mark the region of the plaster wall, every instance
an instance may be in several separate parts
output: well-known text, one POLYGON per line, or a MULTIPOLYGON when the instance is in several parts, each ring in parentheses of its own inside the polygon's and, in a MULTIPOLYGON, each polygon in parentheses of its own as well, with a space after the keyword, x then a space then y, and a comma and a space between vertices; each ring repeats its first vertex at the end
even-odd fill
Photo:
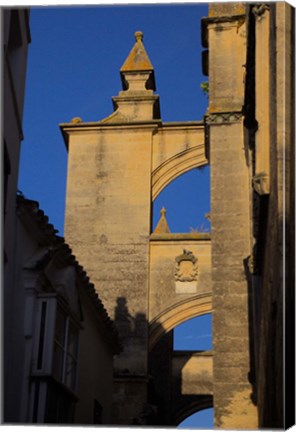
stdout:
POLYGON ((77 393, 78 399, 75 409, 75 415, 74 424, 93 424, 94 418, 94 405, 95 399, 102 407, 102 424, 111 424, 112 390, 113 392, 113 356, 109 349, 100 332, 100 322, 93 309, 93 305, 91 305, 89 300, 82 290, 80 293, 80 297, 83 316, 83 328, 80 333, 79 342, 79 352, 77 393))
MULTIPOLYGON (((3 278, 3 298, 5 306, 3 311, 4 343, 4 358, 3 362, 4 374, 4 420, 19 420, 21 413, 20 401, 19 397, 14 398, 10 379, 14 382, 16 377, 22 382, 20 376, 21 370, 14 370, 13 366, 21 357, 18 352, 15 359, 15 345, 19 340, 19 328, 13 323, 15 308, 14 301, 18 302, 16 308, 22 304, 18 299, 19 294, 17 286, 19 276, 14 267, 18 259, 16 255, 16 199, 20 150, 21 142, 23 138, 22 123, 23 104, 24 98, 28 46, 30 39, 27 10, 8 9, 2 10, 3 38, 3 121, 4 179, 3 210, 4 214, 3 225, 4 255, 3 278), (17 34, 19 46, 15 44, 15 34, 17 34)), ((20 351, 24 349, 23 341, 20 341, 20 351)))
POLYGON ((13 259, 14 247, 15 211, 16 207, 15 203, 15 199, 17 188, 20 148, 21 142, 23 138, 22 121, 27 59, 28 47, 30 40, 30 36, 28 30, 28 10, 15 10, 7 9, 3 14, 3 38, 5 54, 5 58, 3 64, 3 76, 4 80, 3 91, 3 102, 4 128, 3 132, 5 149, 9 162, 9 174, 6 172, 7 168, 7 161, 5 156, 5 178, 7 174, 7 189, 4 196, 5 216, 5 224, 4 235, 6 259, 7 259, 5 272, 8 278, 11 278, 10 260, 13 259), (15 33, 19 35, 19 45, 14 42, 12 38, 15 33))
POLYGON ((30 257, 37 251, 38 247, 30 234, 17 219, 15 228, 16 244, 16 252, 11 263, 14 269, 13 283, 9 286, 10 290, 10 296, 13 307, 10 311, 9 322, 5 330, 9 336, 5 352, 6 359, 10 359, 5 369, 5 382, 4 413, 4 422, 28 422, 28 417, 29 389, 31 368, 32 340, 34 330, 33 326, 34 306, 33 311, 29 308, 27 288, 32 290, 33 300, 35 297, 35 283, 36 281, 33 275, 31 285, 29 280, 25 280, 23 268, 30 257), (16 393, 15 389, 20 389, 16 393))

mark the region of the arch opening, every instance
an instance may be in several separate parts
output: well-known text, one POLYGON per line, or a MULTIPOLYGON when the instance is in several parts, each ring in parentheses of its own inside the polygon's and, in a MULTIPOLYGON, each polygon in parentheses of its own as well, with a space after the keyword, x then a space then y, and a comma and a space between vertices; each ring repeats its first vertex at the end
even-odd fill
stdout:
POLYGON ((152 213, 153 217, 152 232, 154 232, 160 218, 161 210, 163 207, 167 210, 166 217, 169 228, 171 233, 210 232, 210 222, 209 218, 210 206, 210 170, 209 165, 199 168, 194 168, 179 176, 166 186, 157 197, 152 204, 152 213))
POLYGON ((149 349, 151 350, 154 346, 161 338, 164 335, 168 333, 176 327, 189 319, 197 317, 212 312, 212 294, 206 294, 208 295, 199 296, 179 303, 172 308, 168 308, 159 315, 150 323, 149 328, 149 349))
POLYGON ((174 328, 173 333, 173 340, 174 338, 173 346, 174 350, 183 351, 208 351, 212 350, 212 314, 208 313, 208 314, 201 315, 190 319, 180 324, 174 328))
POLYGON ((195 428, 204 429, 213 429, 214 427, 214 411, 212 407, 210 408, 202 409, 195 412, 184 419, 178 424, 177 428, 180 429, 188 429, 192 428, 197 429, 195 428))
MULTIPOLYGON (((154 200, 165 187, 180 175, 194 168, 202 167, 208 164, 208 160, 205 153, 205 146, 202 133, 202 137, 200 136, 196 136, 191 143, 187 142, 186 150, 182 145, 176 153, 169 151, 169 155, 164 154, 162 153, 158 166, 156 166, 152 173, 152 200, 154 200)), ((200 128, 199 132, 203 132, 200 128)))

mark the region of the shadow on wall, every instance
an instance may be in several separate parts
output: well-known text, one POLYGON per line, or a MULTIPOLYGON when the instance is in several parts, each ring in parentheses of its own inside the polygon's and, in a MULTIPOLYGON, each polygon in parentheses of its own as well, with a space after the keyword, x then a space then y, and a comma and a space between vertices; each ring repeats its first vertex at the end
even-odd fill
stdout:
POLYGON ((115 324, 118 329, 122 342, 123 342, 132 337, 141 337, 146 331, 147 322, 146 317, 144 313, 137 313, 134 318, 129 312, 127 304, 127 301, 125 297, 117 297, 117 304, 115 308, 115 324))
MULTIPOLYGON (((275 253, 270 246, 276 237, 276 230, 270 229, 270 220, 269 213, 272 203, 269 196, 260 196, 253 191, 253 233, 255 241, 251 257, 247 257, 244 261, 248 285, 249 328, 250 352, 250 365, 249 380, 252 385, 251 401, 259 407, 259 420, 262 426, 269 427, 281 428, 284 423, 284 414, 282 401, 284 397, 283 392, 283 366, 282 362, 283 342, 283 308, 281 272, 277 270, 277 265, 280 261, 280 247, 275 253), (271 387, 278 397, 270 397, 270 391, 271 387), (262 358, 264 358, 264 371, 262 367, 262 358)), ((287 320, 287 310, 285 310, 285 317, 287 320)), ((282 226, 281 221, 277 226, 282 226)), ((294 282, 292 291, 294 293, 294 282)), ((276 219, 280 221, 280 216, 276 219)))
MULTIPOLYGON (((147 402, 141 405, 137 413, 131 423, 135 425, 172 426, 176 426, 184 419, 194 412, 213 406, 212 392, 203 392, 203 394, 192 394, 188 393, 184 394, 183 377, 182 371, 192 358, 198 356, 203 356, 203 352, 189 351, 184 352, 176 358, 173 348, 173 329, 170 332, 165 334, 148 354, 148 397, 147 402)), ((123 347, 123 352, 129 352, 131 344, 135 344, 137 349, 139 343, 142 343, 142 349, 145 351, 145 358, 147 358, 149 324, 144 313, 138 313, 133 317, 129 311, 128 304, 126 298, 122 296, 117 298, 115 310, 115 324, 119 333, 123 347), (143 340, 147 341, 145 346, 143 340)), ((132 368, 124 367, 115 371, 116 377, 120 377, 132 380, 135 375, 132 368)), ((134 398, 140 400, 142 395, 133 394, 134 398)), ((211 352, 204 355, 211 356, 211 352)))
POLYGON ((131 425, 158 425, 158 407, 155 399, 150 397, 150 388, 153 387, 153 378, 148 374, 148 385, 147 382, 147 373, 146 369, 148 338, 148 322, 144 313, 138 313, 134 316, 130 313, 126 297, 121 296, 117 298, 114 316, 114 323, 118 331, 123 350, 120 356, 115 359, 114 376, 115 381, 124 382, 124 387, 120 383, 118 388, 120 393, 115 395, 115 401, 113 410, 116 421, 120 424, 131 425), (147 384, 149 396, 147 400, 147 384), (121 416, 125 416, 124 420, 121 416))

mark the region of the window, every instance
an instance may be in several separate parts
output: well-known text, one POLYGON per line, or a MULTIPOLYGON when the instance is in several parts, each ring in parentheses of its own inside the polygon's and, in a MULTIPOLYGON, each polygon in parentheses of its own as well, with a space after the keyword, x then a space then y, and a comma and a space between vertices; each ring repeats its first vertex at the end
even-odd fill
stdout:
POLYGON ((74 391, 76 383, 77 358, 78 346, 78 330, 71 320, 59 306, 57 308, 55 334, 54 341, 53 364, 53 376, 58 380, 74 391))
POLYGON ((33 366, 32 374, 31 417, 33 422, 42 423, 68 423, 73 422, 74 408, 77 398, 75 394, 76 386, 78 346, 79 324, 62 300, 57 298, 56 294, 44 294, 40 296, 37 307, 36 328, 34 349, 32 362, 33 366))

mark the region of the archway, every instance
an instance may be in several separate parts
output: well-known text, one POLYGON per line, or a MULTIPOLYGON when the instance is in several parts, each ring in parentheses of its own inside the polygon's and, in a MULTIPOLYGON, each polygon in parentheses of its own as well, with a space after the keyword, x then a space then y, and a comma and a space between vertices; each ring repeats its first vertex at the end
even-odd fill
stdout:
POLYGON ((151 321, 149 328, 149 349, 151 350, 161 337, 168 333, 180 324, 192 318, 212 312, 212 295, 210 292, 209 294, 195 297, 196 298, 186 299, 174 306, 165 310, 154 319, 151 321))
POLYGON ((202 408, 192 414, 190 414, 178 424, 177 428, 180 429, 198 428, 203 429, 213 429, 214 427, 214 411, 212 407, 208 407, 206 408, 202 408))
POLYGON ((208 163, 204 156, 204 144, 202 143, 194 147, 189 148, 181 152, 174 155, 163 163, 153 171, 152 176, 152 199, 154 200, 161 192, 166 186, 179 176, 194 168, 205 166, 208 163))
POLYGON ((150 287, 149 300, 151 306, 149 320, 149 371, 151 378, 151 399, 158 407, 159 425, 177 425, 184 419, 195 412, 212 406, 212 358, 211 347, 182 351, 174 350, 173 338, 174 330, 181 324, 191 319, 208 316, 212 311, 210 222, 206 215, 210 210, 210 186, 209 165, 201 169, 191 169, 177 176, 162 190, 153 203, 153 223, 150 247, 150 287), (196 263, 195 274, 186 279, 184 285, 178 282, 178 258, 185 260, 185 255, 196 263), (161 211, 162 216, 159 221, 159 213, 164 206, 168 212, 161 211))
POLYGON ((184 428, 192 426, 203 428, 204 427, 209 428, 213 427, 213 414, 204 410, 213 406, 212 391, 211 383, 212 379, 212 314, 204 314, 186 321, 174 328, 174 339, 173 343, 174 347, 173 356, 173 365, 175 365, 175 380, 176 378, 176 372, 179 368, 180 384, 181 392, 175 402, 175 424, 180 428, 184 428), (192 395, 199 385, 201 392, 197 397, 192 395), (191 373, 195 367, 200 372, 191 373), (208 381, 207 391, 205 384, 208 381))
POLYGON ((149 353, 149 372, 151 380, 150 383, 150 397, 151 403, 156 405, 159 417, 157 425, 167 425, 176 426, 187 417, 196 412, 213 406, 213 396, 212 355, 211 351, 173 351, 173 331, 170 331, 161 337, 149 353))
POLYGON ((161 192, 153 202, 153 232, 158 222, 161 208, 165 207, 167 211, 167 220, 171 233, 202 232, 210 233, 210 221, 204 216, 210 212, 210 167, 208 165, 198 169, 191 169, 171 181, 161 192))

